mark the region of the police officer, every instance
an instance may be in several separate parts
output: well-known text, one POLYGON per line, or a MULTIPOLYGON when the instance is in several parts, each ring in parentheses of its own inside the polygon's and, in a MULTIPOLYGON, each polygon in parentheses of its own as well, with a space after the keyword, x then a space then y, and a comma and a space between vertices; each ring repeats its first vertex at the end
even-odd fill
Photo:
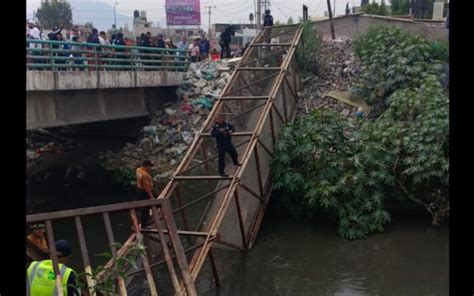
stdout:
POLYGON ((230 48, 231 38, 233 36, 235 36, 235 29, 232 25, 222 30, 219 43, 221 47, 221 59, 228 58, 232 57, 231 56, 231 52, 230 48))
POLYGON ((264 19, 264 27, 272 27, 274 25, 273 22, 273 18, 271 14, 271 11, 270 10, 266 10, 265 12, 264 19))
POLYGON ((266 29, 264 33, 264 39, 266 43, 271 43, 271 28, 267 28, 270 27, 273 27, 273 18, 271 14, 270 10, 266 10, 264 16, 264 22, 263 26, 268 29, 266 29))
POLYGON ((218 152, 218 160, 219 174, 224 177, 230 176, 224 172, 225 166, 225 152, 229 153, 235 166, 242 166, 238 161, 238 155, 236 150, 231 141, 231 134, 236 131, 233 126, 230 122, 224 120, 223 116, 219 115, 216 120, 215 124, 210 135, 216 139, 217 148, 218 152))
MULTIPOLYGON (((56 277, 54 271, 52 260, 37 261, 33 261, 27 269, 29 290, 31 296, 46 296, 55 295, 56 277)), ((80 295, 80 290, 77 288, 76 275, 75 271, 65 265, 69 261, 71 252, 71 246, 69 242, 65 240, 58 240, 55 244, 57 252, 59 269, 61 274, 63 294, 67 296, 76 295, 80 295)))

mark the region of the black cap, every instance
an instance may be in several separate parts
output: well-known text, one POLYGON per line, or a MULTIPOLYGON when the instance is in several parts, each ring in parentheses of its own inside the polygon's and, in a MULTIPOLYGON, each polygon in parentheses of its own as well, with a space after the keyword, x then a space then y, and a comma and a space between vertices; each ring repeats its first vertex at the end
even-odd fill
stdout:
POLYGON ((55 244, 56 251, 60 252, 63 255, 59 257, 65 257, 70 255, 71 253, 71 246, 69 242, 65 240, 57 240, 55 244))
POLYGON ((153 163, 149 160, 147 160, 149 159, 145 160, 142 162, 142 166, 149 166, 153 167, 153 163))
POLYGON ((30 227, 32 230, 37 229, 44 229, 45 227, 45 225, 43 224, 35 224, 30 227))

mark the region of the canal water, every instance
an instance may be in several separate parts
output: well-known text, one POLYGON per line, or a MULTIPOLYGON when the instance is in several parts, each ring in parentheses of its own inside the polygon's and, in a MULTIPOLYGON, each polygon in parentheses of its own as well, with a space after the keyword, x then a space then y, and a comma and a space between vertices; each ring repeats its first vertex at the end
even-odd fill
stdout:
MULTIPOLYGON (((227 295, 372 295, 449 295, 449 227, 432 227, 430 217, 422 214, 395 214, 383 233, 372 235, 366 239, 352 241, 341 238, 337 233, 337 228, 334 222, 323 217, 307 223, 295 221, 280 212, 270 210, 266 214, 254 248, 245 253, 227 251, 224 257, 218 261, 218 270, 222 272, 221 278, 222 286, 216 290, 211 279, 200 286, 200 294, 212 296, 227 295)), ((91 217, 83 221, 92 264, 104 264, 107 259, 95 255, 108 251, 105 229, 100 217, 91 217)), ((76 254, 71 260, 71 266, 78 270, 82 268, 73 220, 55 224, 55 237, 70 239, 76 254)), ((129 216, 125 214, 112 216, 112 223, 117 241, 124 241, 131 233, 129 216)), ((127 199, 127 194, 117 195, 118 192, 110 192, 108 197, 103 191, 96 192, 89 190, 88 195, 102 200, 127 199)), ((132 288, 131 295, 147 295, 147 283, 132 288)))
MULTIPOLYGON (((391 223, 387 225, 384 232, 372 235, 366 239, 352 241, 341 238, 337 233, 337 227, 334 222, 323 217, 305 222, 292 220, 278 205, 278 198, 272 198, 253 249, 245 253, 226 251, 226 255, 219 259, 217 268, 221 273, 221 287, 216 290, 210 276, 199 285, 200 295, 216 296, 221 295, 269 295, 441 295, 449 295, 449 230, 447 226, 432 228, 430 216, 423 212, 393 214, 391 223)), ((130 194, 123 190, 111 187, 48 183, 38 184, 33 182, 28 184, 27 201, 43 201, 28 212, 36 212, 67 209, 126 201, 131 199, 130 194)), ((105 263, 107 259, 96 255, 108 251, 105 229, 99 216, 83 219, 89 253, 93 265, 105 263)), ((73 219, 54 224, 55 239, 64 238, 70 240, 73 246, 73 255, 70 265, 78 271, 83 269, 73 219)), ((124 241, 131 233, 129 216, 125 214, 111 216, 114 233, 117 241, 124 241)), ((130 290, 130 295, 148 295, 145 282, 130 290)), ((114 146, 121 146, 120 141, 114 141, 114 146)), ((96 149, 88 145, 83 145, 89 149, 96 149)))
POLYGON ((252 250, 245 254, 232 268, 233 272, 225 279, 219 292, 211 292, 206 295, 357 295, 449 295, 449 236, 448 227, 435 228, 430 226, 430 217, 426 216, 396 215, 383 233, 372 235, 366 239, 351 241, 340 238, 336 231, 336 224, 326 219, 318 219, 309 223, 296 222, 283 215, 270 212, 265 217, 257 241, 252 250))

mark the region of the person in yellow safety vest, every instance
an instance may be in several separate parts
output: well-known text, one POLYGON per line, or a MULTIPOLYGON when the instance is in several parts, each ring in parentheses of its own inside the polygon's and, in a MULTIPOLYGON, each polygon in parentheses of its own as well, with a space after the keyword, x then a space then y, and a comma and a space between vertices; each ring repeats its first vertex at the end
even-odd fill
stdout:
MULTIPOLYGON (((56 286, 55 275, 52 260, 44 260, 42 261, 33 261, 30 265, 27 271, 28 279, 27 284, 29 288, 30 296, 51 296, 56 295, 56 286)), ((69 261, 71 252, 71 247, 69 242, 65 240, 58 240, 55 244, 57 252, 59 269, 61 274, 62 282, 62 288, 64 296, 80 295, 80 290, 77 286, 75 271, 65 265, 69 261)))

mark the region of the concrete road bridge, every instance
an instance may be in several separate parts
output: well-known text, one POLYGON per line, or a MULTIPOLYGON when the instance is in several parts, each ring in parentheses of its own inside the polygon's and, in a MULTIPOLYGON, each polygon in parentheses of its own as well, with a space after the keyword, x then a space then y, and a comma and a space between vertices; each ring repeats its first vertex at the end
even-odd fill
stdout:
POLYGON ((27 85, 27 129, 44 128, 66 125, 144 116, 158 109, 174 96, 169 90, 181 82, 189 64, 189 59, 185 52, 175 49, 166 49, 146 47, 112 46, 85 43, 33 40, 27 40, 27 85))

